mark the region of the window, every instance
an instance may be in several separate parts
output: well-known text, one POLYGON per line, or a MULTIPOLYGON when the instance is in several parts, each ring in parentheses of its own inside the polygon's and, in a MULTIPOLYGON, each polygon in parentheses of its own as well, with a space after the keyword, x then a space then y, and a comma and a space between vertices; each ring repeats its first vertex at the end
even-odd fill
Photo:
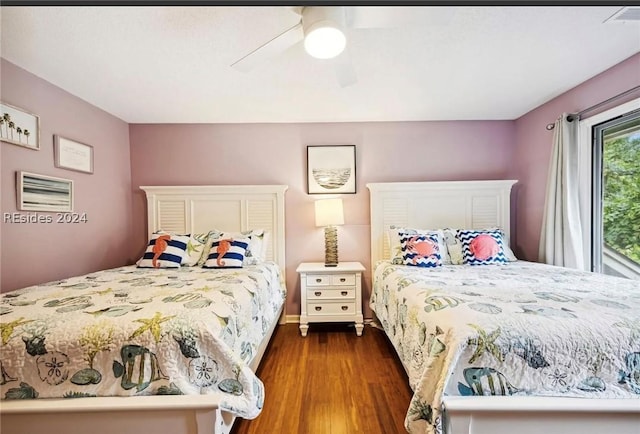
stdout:
POLYGON ((593 271, 614 275, 633 278, 640 278, 640 110, 633 110, 592 126, 592 223, 591 261, 593 271))

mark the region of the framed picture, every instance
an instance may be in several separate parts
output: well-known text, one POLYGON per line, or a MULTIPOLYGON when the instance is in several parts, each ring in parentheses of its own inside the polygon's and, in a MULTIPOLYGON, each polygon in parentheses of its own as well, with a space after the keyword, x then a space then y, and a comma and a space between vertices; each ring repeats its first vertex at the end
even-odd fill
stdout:
POLYGON ((73 211, 73 181, 71 180, 20 171, 17 174, 17 206, 18 210, 31 211, 69 212, 73 211))
POLYGON ((356 184, 355 145, 316 145, 307 147, 307 180, 308 194, 354 193, 356 193, 356 184))
POLYGON ((9 143, 36 150, 40 149, 40 137, 39 117, 23 110, 5 103, 0 102, 0 140, 9 143))
POLYGON ((93 147, 89 145, 66 138, 58 135, 54 135, 54 163, 56 167, 87 173, 93 173, 93 147))

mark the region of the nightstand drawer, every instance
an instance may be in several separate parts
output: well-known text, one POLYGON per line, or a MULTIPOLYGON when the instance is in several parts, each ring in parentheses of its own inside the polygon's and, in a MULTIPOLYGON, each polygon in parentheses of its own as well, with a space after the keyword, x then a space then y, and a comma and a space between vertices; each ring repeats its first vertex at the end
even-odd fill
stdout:
POLYGON ((330 274, 317 274, 315 275, 311 274, 306 276, 306 286, 313 286, 355 286, 356 282, 356 278, 355 274, 338 274, 334 275, 330 274))
POLYGON ((335 299, 345 299, 350 300, 355 298, 356 293, 355 288, 346 288, 342 289, 307 289, 307 299, 310 300, 335 299))
POLYGON ((332 285, 337 285, 354 286, 356 283, 356 276, 353 274, 343 274, 341 275, 332 275, 331 278, 332 285))
POLYGON ((342 303, 338 302, 308 302, 308 313, 310 316, 323 315, 339 315, 343 314, 347 315, 355 313, 355 303, 353 300, 352 301, 342 303))
POLYGON ((328 286, 332 284, 332 280, 331 280, 333 276, 329 275, 307 275, 306 278, 306 285, 309 286, 328 286))

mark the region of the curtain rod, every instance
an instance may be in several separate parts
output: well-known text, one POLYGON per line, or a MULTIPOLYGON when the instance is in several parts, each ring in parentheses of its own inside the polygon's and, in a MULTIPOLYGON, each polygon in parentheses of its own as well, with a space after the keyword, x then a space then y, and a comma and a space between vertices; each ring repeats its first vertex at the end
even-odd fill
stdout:
MULTIPOLYGON (((575 119, 580 120, 581 115, 588 112, 592 111, 602 106, 610 103, 618 99, 628 95, 640 89, 640 84, 626 91, 621 93, 601 102, 580 111, 574 114, 570 114, 567 118, 568 121, 571 122, 575 119)), ((549 123, 551 124, 547 124, 546 129, 550 130, 554 129, 555 125, 554 123, 549 123)))

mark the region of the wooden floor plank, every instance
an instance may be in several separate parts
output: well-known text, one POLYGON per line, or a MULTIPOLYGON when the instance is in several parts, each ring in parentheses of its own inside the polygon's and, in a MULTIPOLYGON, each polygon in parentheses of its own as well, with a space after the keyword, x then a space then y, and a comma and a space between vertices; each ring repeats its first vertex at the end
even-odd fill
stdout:
POLYGON ((306 338, 301 337, 297 324, 278 326, 257 373, 266 386, 264 409, 255 420, 237 420, 231 434, 342 434, 377 433, 384 434, 405 433, 404 420, 412 394, 405 372, 391 345, 382 331, 372 327, 366 327, 362 336, 357 338, 354 328, 343 324, 312 324, 306 338))

